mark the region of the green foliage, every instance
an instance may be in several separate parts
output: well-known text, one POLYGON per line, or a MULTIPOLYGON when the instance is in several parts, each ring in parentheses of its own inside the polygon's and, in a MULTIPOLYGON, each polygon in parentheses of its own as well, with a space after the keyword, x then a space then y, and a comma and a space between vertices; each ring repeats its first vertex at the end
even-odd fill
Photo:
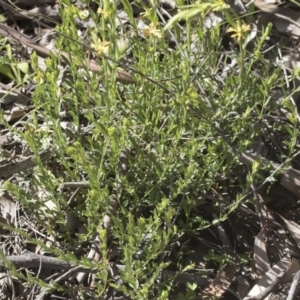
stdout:
MULTIPOLYGON (((157 283, 161 271, 172 265, 170 245, 225 219, 242 203, 251 189, 251 184, 261 179, 261 165, 259 161, 254 162, 249 172, 241 164, 232 147, 246 152, 261 135, 261 131, 265 126, 265 116, 274 112, 279 107, 271 103, 268 93, 273 87, 284 85, 278 70, 271 70, 261 55, 261 50, 270 28, 266 30, 250 56, 240 40, 238 54, 239 68, 231 70, 224 80, 217 80, 220 46, 219 42, 221 28, 217 27, 208 32, 188 24, 187 39, 181 46, 183 50, 168 51, 168 40, 161 35, 163 31, 153 13, 155 6, 148 8, 146 19, 152 24, 145 32, 145 39, 141 41, 134 36, 128 37, 134 64, 132 68, 139 71, 135 75, 136 85, 121 85, 114 80, 119 68, 117 62, 122 62, 129 47, 119 48, 120 35, 116 29, 116 5, 114 1, 103 1, 98 13, 89 12, 97 26, 87 31, 88 46, 83 49, 73 16, 86 17, 72 6, 71 1, 65 0, 59 5, 63 23, 56 28, 61 33, 55 42, 58 50, 64 51, 68 58, 53 55, 46 60, 46 70, 39 69, 36 54, 32 55, 32 65, 37 85, 32 101, 35 108, 31 113, 31 121, 21 132, 7 124, 26 144, 35 155, 37 165, 30 179, 31 193, 20 185, 7 182, 4 188, 19 200, 26 211, 30 211, 38 224, 45 226, 45 231, 67 244, 64 252, 54 246, 48 247, 36 240, 30 240, 46 250, 79 265, 88 265, 89 261, 77 257, 71 252, 85 241, 90 241, 97 233, 101 239, 102 260, 97 263, 97 280, 94 296, 99 298, 109 285, 133 299, 168 299, 173 280, 163 280, 157 283), (112 241, 119 246, 118 263, 125 265, 119 276, 121 284, 108 281, 108 245, 112 241), (109 201, 112 190, 116 191, 119 207, 113 221, 110 235, 102 227, 103 216, 109 212, 109 201), (57 187, 64 182, 76 182, 89 180, 89 189, 82 188, 70 204, 70 194, 58 192, 57 187), (86 232, 76 234, 63 231, 69 213, 84 225, 86 232), (38 153, 47 148, 51 149, 57 169, 51 168, 40 161, 38 153), (121 175, 119 169, 119 156, 124 149, 128 149, 128 174, 121 175), (60 115, 61 110, 67 111, 76 130, 66 130, 61 126, 60 115), (213 190, 217 190, 224 199, 223 203, 210 203, 207 209, 206 196, 213 190), (88 72, 89 54, 103 67, 100 73, 88 72), (61 60, 67 61, 67 76, 63 77, 59 86, 61 60), (191 49, 192 35, 196 48, 201 50, 196 56, 193 67, 190 58, 194 55, 191 49), (253 64, 261 67, 260 78, 253 76, 252 71, 253 64), (206 209, 217 215, 219 219, 212 221, 205 213, 206 209), (92 51, 92 44, 103 46, 102 51, 92 51), (83 126, 87 130, 85 135, 81 130, 83 126), (109 40, 111 44, 100 44, 109 40), (43 198, 38 192, 43 190, 43 198), (106 59, 106 54, 113 59, 106 59)), ((290 157, 294 156, 298 132, 297 112, 287 95, 282 104, 288 111, 289 122, 277 129, 287 135, 286 143, 290 157)), ((165 33, 181 19, 188 19, 197 15, 203 16, 210 11, 226 11, 226 6, 223 2, 208 1, 188 7, 171 20, 164 29, 165 33)), ((1 70, 21 83, 28 77, 21 76, 28 73, 27 67, 14 64, 1 70)), ((228 256, 210 251, 206 257, 222 266, 233 259, 228 256)), ((197 285, 188 282, 186 294, 179 294, 178 299, 195 299, 197 285)), ((137 27, 129 1, 122 0, 134 31, 137 27)), ((27 273, 27 282, 43 286, 40 280, 35 280, 27 273)), ((183 266, 178 260, 178 273, 194 265, 183 266)), ((50 288, 61 290, 61 286, 54 285, 50 288)), ((234 18, 226 20, 233 26, 234 18)), ((247 257, 241 257, 241 261, 246 263, 247 257)), ((178 253, 176 259, 185 253, 178 253)))
POLYGON ((192 18, 198 15, 204 16, 213 11, 213 12, 224 11, 230 7, 222 0, 216 0, 218 1, 211 0, 207 0, 209 1, 202 1, 204 2, 188 5, 180 6, 178 7, 184 10, 180 12, 171 18, 168 23, 165 27, 165 31, 171 28, 174 24, 183 19, 187 20, 192 18))
POLYGON ((208 254, 204 256, 204 259, 208 261, 213 261, 219 264, 220 266, 221 267, 228 263, 232 262, 232 257, 228 256, 227 254, 223 253, 220 255, 216 254, 214 250, 212 249, 210 250, 209 250, 208 254))
POLYGON ((197 284, 193 283, 187 283, 186 286, 187 290, 187 294, 179 293, 178 300, 190 300, 195 299, 196 295, 197 295, 195 291, 197 288, 197 284))
POLYGON ((11 46, 7 41, 8 40, 4 39, 1 42, 1 48, 0 50, 6 52, 6 56, 1 56, 0 61, 0 73, 13 80, 19 85, 25 83, 29 78, 30 77, 28 73, 29 71, 29 63, 26 61, 19 61, 13 57, 11 46))
POLYGON ((207 255, 204 256, 204 260, 216 263, 219 267, 223 267, 224 265, 232 263, 236 263, 236 261, 239 265, 244 264, 248 264, 251 259, 251 257, 250 253, 245 253, 235 258, 229 255, 224 253, 220 254, 218 254, 212 249, 210 249, 207 254, 207 255))

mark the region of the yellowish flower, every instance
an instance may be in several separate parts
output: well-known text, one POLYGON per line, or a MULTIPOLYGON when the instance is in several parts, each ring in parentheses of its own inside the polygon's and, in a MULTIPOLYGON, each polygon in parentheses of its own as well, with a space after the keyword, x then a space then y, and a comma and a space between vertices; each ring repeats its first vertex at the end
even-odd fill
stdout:
POLYGON ((218 1, 213 1, 215 2, 211 4, 211 9, 214 11, 222 11, 222 10, 230 8, 230 6, 223 0, 216 0, 218 1))
POLYGON ((0 14, 0 23, 4 23, 7 19, 3 14, 0 14))
POLYGON ((78 14, 80 19, 82 20, 86 20, 89 16, 89 11, 87 10, 81 10, 83 11, 79 11, 78 14))
POLYGON ((232 38, 236 38, 239 44, 247 31, 250 31, 251 28, 249 24, 241 24, 240 20, 238 20, 236 24, 235 28, 231 27, 227 30, 227 32, 232 33, 231 36, 232 38))
POLYGON ((102 15, 104 19, 107 19, 109 17, 110 13, 109 11, 99 7, 97 11, 97 14, 102 15))
POLYGON ((36 76, 34 77, 34 81, 39 84, 41 85, 44 84, 44 79, 45 75, 44 72, 41 71, 41 69, 38 69, 37 73, 36 71, 36 76))
POLYGON ((157 27, 154 23, 150 23, 151 24, 144 27, 146 28, 142 29, 142 31, 145 36, 146 37, 151 36, 151 35, 155 37, 162 38, 163 35, 161 30, 157 29, 157 27))
POLYGON ((95 50, 96 50, 98 56, 102 56, 107 54, 109 52, 109 48, 110 42, 105 41, 101 41, 100 39, 95 42, 96 43, 91 44, 91 47, 95 50))

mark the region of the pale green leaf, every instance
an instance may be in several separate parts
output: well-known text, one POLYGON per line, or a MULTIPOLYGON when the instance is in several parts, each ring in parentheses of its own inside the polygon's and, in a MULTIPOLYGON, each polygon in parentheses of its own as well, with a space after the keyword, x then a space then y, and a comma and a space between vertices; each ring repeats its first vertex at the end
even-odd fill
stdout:
POLYGON ((27 74, 29 70, 29 64, 26 62, 21 62, 17 64, 17 68, 22 72, 25 74, 27 74))

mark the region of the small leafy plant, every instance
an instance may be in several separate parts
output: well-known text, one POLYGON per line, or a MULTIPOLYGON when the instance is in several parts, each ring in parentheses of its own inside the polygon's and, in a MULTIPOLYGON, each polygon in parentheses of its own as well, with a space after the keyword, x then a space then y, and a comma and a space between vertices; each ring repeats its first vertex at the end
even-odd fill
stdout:
MULTIPOLYGON (((37 85, 32 100, 33 109, 28 116, 28 123, 21 129, 10 124, 4 124, 35 156, 36 166, 33 173, 23 173, 23 185, 18 181, 7 181, 3 188, 20 202, 25 213, 30 212, 32 223, 39 227, 44 237, 52 237, 50 244, 39 238, 31 238, 30 243, 47 252, 78 266, 94 269, 93 289, 87 293, 83 283, 77 285, 77 294, 82 298, 100 299, 109 289, 133 299, 170 299, 176 276, 185 270, 195 268, 193 263, 184 263, 186 254, 182 245, 215 224, 224 221, 240 206, 250 202, 251 185, 261 179, 261 162, 257 160, 249 170, 242 165, 237 153, 248 151, 260 137, 263 129, 270 125, 268 117, 279 107, 270 105, 269 90, 283 85, 283 79, 262 58, 261 49, 268 33, 257 40, 251 53, 244 47, 249 26, 229 14, 227 5, 221 1, 207 1, 182 7, 181 12, 163 24, 156 14, 157 1, 151 1, 141 18, 146 25, 140 30, 129 1, 121 0, 129 19, 130 31, 125 33, 117 22, 117 1, 101 1, 98 10, 79 12, 69 0, 59 2, 62 23, 55 28, 59 34, 56 42, 57 52, 45 60, 45 70, 39 67, 36 53, 32 55, 31 62, 34 74, 29 75, 27 62, 18 63, 12 58, 10 46, 6 44, 7 58, 1 58, 0 71, 21 85, 32 75, 37 85), (238 46, 234 55, 238 61, 237 66, 228 70, 227 76, 221 77, 219 63, 222 46, 219 41, 229 32, 238 46), (212 11, 225 13, 227 27, 222 23, 208 30, 189 21, 193 17, 198 17, 200 25, 205 16, 212 11), (84 20, 89 16, 97 26, 88 27, 83 44, 75 22, 77 17, 84 20), (85 257, 96 236, 101 259, 93 263, 85 257), (125 85, 116 81, 122 68, 132 72, 134 84, 125 85), (186 19, 186 38, 179 43, 180 30, 177 23, 186 19), (114 263, 122 266, 115 277, 111 278, 110 267, 114 263), (48 150, 52 152, 51 161, 43 162, 39 155, 48 150), (260 78, 253 76, 252 65, 258 65, 261 70, 260 78), (90 72, 91 59, 100 65, 98 72, 90 72), (61 188, 65 183, 86 183, 73 188, 61 188), (173 277, 163 278, 163 270, 174 270, 173 277), (170 50, 169 40, 172 36, 178 44, 170 50), (63 62, 66 67, 62 77, 60 66, 63 62), (126 163, 119 160, 126 151, 126 163), (126 165, 126 172, 121 172, 120 165, 126 165), (110 218, 109 226, 105 225, 106 216, 110 218), (112 205, 118 208, 112 212, 112 205)), ((286 145, 289 150, 289 157, 293 157, 298 133, 296 111, 287 98, 283 103, 289 113, 289 121, 277 129, 287 136, 286 145)), ((43 286, 49 291, 69 292, 68 284, 48 282, 22 274, 29 283, 43 286)), ((216 262, 222 267, 233 259, 226 254, 218 255, 211 249, 204 259, 216 262)), ((199 285, 188 281, 185 291, 178 294, 178 299, 195 299, 199 285)), ((247 264, 249 258, 241 253, 240 260, 247 264)), ((29 236, 19 230, 25 242, 29 236)))

